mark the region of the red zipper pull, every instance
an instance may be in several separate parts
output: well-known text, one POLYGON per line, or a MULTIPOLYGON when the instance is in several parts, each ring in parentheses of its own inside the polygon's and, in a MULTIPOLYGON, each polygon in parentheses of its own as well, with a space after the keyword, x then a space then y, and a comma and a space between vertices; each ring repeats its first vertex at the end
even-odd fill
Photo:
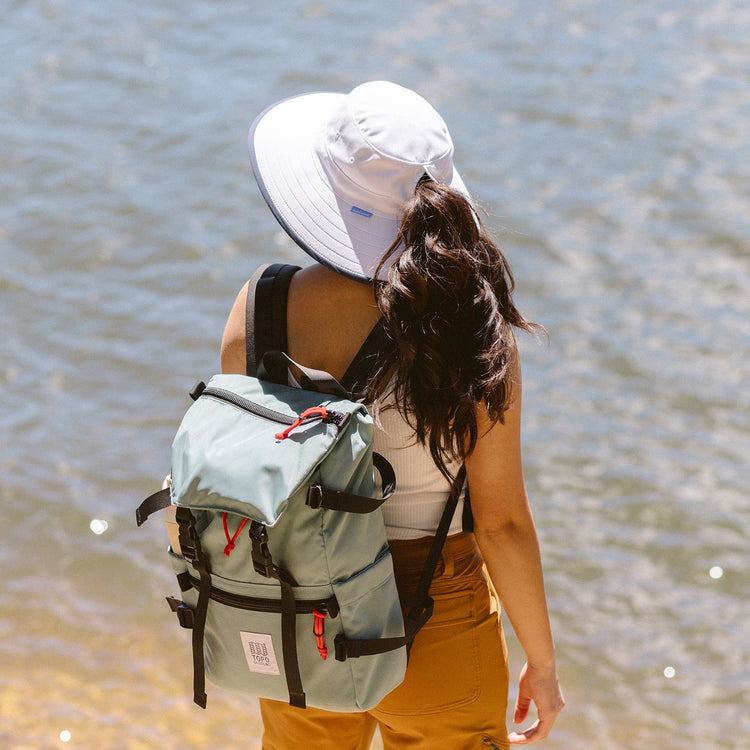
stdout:
POLYGON ((319 653, 323 660, 326 660, 328 651, 324 644, 324 620, 328 613, 317 609, 313 609, 314 620, 313 627, 313 631, 316 639, 316 643, 319 653))
POLYGON ((295 422, 289 426, 282 432, 276 434, 275 437, 278 440, 282 440, 288 437, 292 430, 293 430, 309 419, 316 416, 322 419, 326 419, 328 415, 327 410, 325 406, 318 406, 309 408, 299 415, 299 416, 295 422))

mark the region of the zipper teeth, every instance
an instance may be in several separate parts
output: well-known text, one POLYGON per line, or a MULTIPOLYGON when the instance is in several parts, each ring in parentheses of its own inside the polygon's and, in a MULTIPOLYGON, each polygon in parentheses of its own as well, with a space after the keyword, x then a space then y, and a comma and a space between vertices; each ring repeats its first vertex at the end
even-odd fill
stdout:
MULTIPOLYGON (((200 396, 209 396, 229 403, 243 410, 265 419, 285 425, 292 425, 298 419, 255 403, 228 390, 212 387, 206 387, 200 396)), ((340 429, 348 422, 348 414, 327 409, 328 417, 325 421, 332 423, 340 429)))
MULTIPOLYGON (((271 613, 281 613, 281 605, 280 600, 269 598, 245 596, 233 593, 211 586, 209 597, 216 602, 241 609, 271 613)), ((298 613, 309 614, 316 608, 320 608, 326 604, 326 600, 317 599, 315 600, 295 600, 295 608, 298 613)), ((190 576, 190 581, 193 588, 199 589, 200 581, 190 576)))
POLYGON ((202 392, 201 396, 210 396, 229 403, 243 410, 263 418, 280 424, 291 425, 296 421, 296 417, 291 417, 276 411, 264 407, 224 389, 209 387, 202 392))

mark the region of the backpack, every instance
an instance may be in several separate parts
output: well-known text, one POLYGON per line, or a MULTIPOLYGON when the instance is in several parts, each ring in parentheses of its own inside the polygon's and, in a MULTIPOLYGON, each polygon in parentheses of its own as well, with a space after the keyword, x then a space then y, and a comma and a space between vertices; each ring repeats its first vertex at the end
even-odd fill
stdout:
POLYGON ((286 300, 289 283, 297 267, 278 264, 260 267, 249 283, 247 313, 247 375, 219 374, 193 388, 193 403, 184 416, 172 444, 171 483, 142 502, 135 514, 139 526, 159 508, 174 516, 168 553, 182 596, 166 598, 181 626, 192 630, 195 703, 206 708, 205 678, 221 687, 288 702, 294 706, 349 712, 370 709, 403 680, 411 641, 433 612, 429 588, 463 483, 463 474, 456 480, 423 571, 413 606, 403 618, 380 507, 396 488, 391 464, 372 450, 374 427, 362 398, 373 362, 386 341, 383 329, 377 324, 339 385, 329 374, 295 365, 286 354, 286 300), (290 364, 302 371, 302 389, 287 385, 290 364), (376 498, 374 468, 381 476, 381 490, 376 498))

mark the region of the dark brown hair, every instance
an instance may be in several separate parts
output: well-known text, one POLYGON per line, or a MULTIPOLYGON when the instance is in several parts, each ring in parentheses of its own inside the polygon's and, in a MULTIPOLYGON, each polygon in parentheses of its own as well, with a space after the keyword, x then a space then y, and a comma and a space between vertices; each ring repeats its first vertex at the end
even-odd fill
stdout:
POLYGON ((417 185, 414 196, 405 209, 399 235, 381 262, 381 267, 394 253, 399 252, 383 284, 376 285, 377 302, 394 349, 384 359, 378 375, 383 383, 387 374, 396 406, 415 431, 418 440, 429 447, 433 459, 444 474, 449 477, 448 462, 462 460, 472 451, 479 436, 475 408, 483 402, 492 421, 501 421, 512 399, 511 366, 516 353, 512 327, 532 331, 539 327, 525 319, 512 303, 513 277, 500 248, 487 236, 473 206, 462 193, 424 177, 417 185))

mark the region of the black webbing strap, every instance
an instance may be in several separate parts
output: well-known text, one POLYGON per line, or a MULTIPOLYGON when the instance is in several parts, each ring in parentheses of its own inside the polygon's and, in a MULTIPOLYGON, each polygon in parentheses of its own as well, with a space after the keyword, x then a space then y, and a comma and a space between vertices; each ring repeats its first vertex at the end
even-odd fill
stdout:
POLYGON ((350 658, 381 653, 406 646, 408 652, 414 639, 421 628, 431 617, 434 603, 430 597, 429 592, 437 565, 465 482, 466 475, 465 466, 462 466, 452 484, 451 490, 430 548, 415 594, 415 603, 406 616, 404 624, 405 633, 404 637, 373 639, 358 639, 348 640, 339 635, 335 640, 335 655, 337 660, 342 661, 350 658))
POLYGON ((170 506, 171 502, 169 486, 154 493, 148 497, 140 504, 136 510, 136 517, 137 525, 140 526, 147 520, 149 516, 158 511, 170 506))
MULTIPOLYGON (((254 376, 265 352, 275 349, 287 352, 287 304, 288 290, 293 275, 299 270, 298 266, 287 264, 271 264, 259 268, 253 275, 248 283, 245 320, 246 332, 246 373, 254 376)), ((276 382, 287 384, 286 370, 269 373, 270 378, 276 382)))
POLYGON ((382 496, 374 498, 333 490, 317 485, 311 485, 308 489, 306 503, 309 507, 365 514, 375 511, 393 494, 396 484, 395 473, 391 464, 381 455, 373 452, 373 465, 378 471, 381 478, 382 496))
POLYGON ((255 329, 254 322, 255 296, 258 281, 265 270, 270 267, 270 263, 261 266, 253 273, 248 282, 245 317, 246 364, 246 374, 251 375, 255 375, 256 363, 256 359, 255 329))
POLYGON ((206 709, 207 697, 205 690, 205 672, 204 651, 203 647, 206 618, 211 587, 211 578, 206 557, 192 564, 200 576, 200 584, 198 600, 195 608, 192 635, 193 665, 194 671, 194 702, 202 708, 206 709))
POLYGON ((191 562, 194 569, 198 572, 200 579, 198 590, 198 600, 193 614, 192 637, 194 702, 202 708, 206 708, 207 698, 205 690, 205 665, 203 649, 206 617, 211 588, 211 577, 208 561, 202 551, 200 540, 195 528, 195 521, 189 509, 179 506, 176 511, 176 518, 178 525, 180 546, 184 557, 191 562))
POLYGON ((466 533, 474 533, 474 519, 470 499, 470 491, 468 485, 464 494, 464 500, 462 516, 462 531, 466 533))
POLYGON ((328 372, 307 367, 300 364, 291 359, 285 352, 278 350, 272 350, 265 353, 256 369, 256 377, 263 379, 268 379, 271 373, 276 373, 279 377, 284 378, 283 384, 288 384, 288 372, 293 366, 299 373, 299 382, 303 389, 310 391, 325 393, 349 400, 350 394, 328 372))
POLYGON ((376 371, 379 360, 392 344, 381 319, 375 325, 350 364, 341 380, 341 385, 356 399, 366 398, 369 394, 370 379, 376 371))
POLYGON ((419 582, 415 594, 416 603, 415 607, 420 608, 420 603, 429 600, 429 592, 437 565, 462 491, 466 480, 466 467, 462 465, 453 482, 450 493, 434 538, 419 582))
POLYGON ((290 705, 299 708, 306 708, 306 699, 302 684, 299 668, 297 649, 296 620, 296 607, 293 590, 289 582, 282 577, 277 576, 281 587, 281 621, 282 649, 285 674, 290 705))
POLYGON ((293 582, 273 561, 268 545, 268 538, 266 526, 256 521, 251 521, 249 532, 252 547, 251 551, 254 570, 259 574, 279 581, 281 589, 280 605, 281 609, 281 631, 284 668, 290 705, 301 708, 307 707, 299 667, 297 649, 296 622, 297 608, 292 588, 293 582))

